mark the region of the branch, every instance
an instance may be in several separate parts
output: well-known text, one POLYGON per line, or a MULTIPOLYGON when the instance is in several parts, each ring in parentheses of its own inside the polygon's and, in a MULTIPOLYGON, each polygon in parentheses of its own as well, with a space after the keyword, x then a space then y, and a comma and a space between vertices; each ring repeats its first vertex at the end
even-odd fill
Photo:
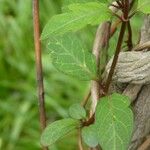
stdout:
POLYGON ((150 137, 148 138, 144 141, 144 143, 137 149, 140 150, 148 150, 149 147, 150 149, 150 137))
MULTIPOLYGON (((110 38, 110 31, 111 23, 109 22, 105 22, 103 23, 98 27, 94 43, 93 50, 93 54, 94 54, 96 58, 97 68, 97 74, 100 75, 100 59, 101 51, 105 49, 106 50, 107 50, 109 38, 110 38)), ((99 81, 92 81, 91 92, 92 101, 92 105, 91 116, 95 111, 95 110, 97 103, 97 102, 100 97, 102 88, 101 90, 101 87, 99 81)))
POLYGON ((150 47, 150 41, 146 42, 141 44, 138 44, 134 49, 133 47, 133 51, 142 51, 144 49, 149 49, 150 47))
MULTIPOLYGON (((42 65, 41 50, 40 35, 40 31, 39 14, 39 1, 37 0, 33 0, 33 17, 34 21, 33 19, 34 29, 34 35, 35 51, 36 67, 37 80, 38 92, 38 99, 39 107, 40 121, 41 131, 43 131, 46 126, 46 116, 44 100, 44 93, 43 76, 42 65)), ((48 150, 48 148, 46 147, 41 148, 44 150, 48 150)))

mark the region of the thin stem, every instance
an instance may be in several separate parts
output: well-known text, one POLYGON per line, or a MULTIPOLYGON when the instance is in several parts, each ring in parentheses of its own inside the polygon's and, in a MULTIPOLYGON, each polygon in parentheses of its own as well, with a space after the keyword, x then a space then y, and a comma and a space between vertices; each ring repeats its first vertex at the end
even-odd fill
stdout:
MULTIPOLYGON (((105 93, 107 94, 111 83, 112 79, 115 69, 116 65, 118 60, 119 54, 121 50, 122 45, 124 36, 125 35, 126 25, 127 22, 125 21, 123 22, 122 23, 120 33, 117 45, 116 50, 113 61, 111 67, 110 71, 108 75, 107 81, 106 82, 105 93)), ((122 0, 123 7, 124 5, 123 10, 123 18, 126 20, 128 20, 129 6, 129 1, 127 0, 123 1, 122 0)))
POLYGON ((113 63, 112 63, 110 71, 106 82, 105 93, 108 93, 109 87, 112 80, 112 75, 113 77, 114 71, 116 66, 120 51, 121 51, 121 48, 123 40, 124 34, 125 34, 126 24, 124 21, 122 24, 120 33, 117 45, 116 50, 115 57, 114 55, 113 63))
MULTIPOLYGON (((36 67, 37 80, 38 92, 38 97, 39 109, 40 121, 41 131, 43 131, 46 126, 46 114, 45 110, 44 95, 44 91, 43 76, 42 61, 41 54, 41 50, 40 35, 40 31, 39 14, 39 1, 37 0, 33 0, 33 17, 34 31, 34 35, 35 51, 36 67)), ((41 148, 44 150, 48 150, 48 148, 46 147, 41 148)))
POLYGON ((79 150, 84 150, 82 140, 81 133, 81 129, 79 129, 78 132, 78 144, 79 150))
POLYGON ((128 30, 128 38, 127 43, 129 51, 130 50, 133 48, 132 35, 132 30, 131 25, 129 20, 127 24, 128 30))

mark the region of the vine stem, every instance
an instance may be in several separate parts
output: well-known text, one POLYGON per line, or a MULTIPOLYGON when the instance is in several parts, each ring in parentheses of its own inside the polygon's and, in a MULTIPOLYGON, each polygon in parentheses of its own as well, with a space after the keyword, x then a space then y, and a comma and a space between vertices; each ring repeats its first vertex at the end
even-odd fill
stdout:
POLYGON ((116 52, 114 56, 113 62, 111 66, 110 73, 109 71, 108 77, 106 82, 105 93, 108 93, 109 87, 112 80, 112 76, 113 76, 116 65, 118 60, 119 54, 120 53, 123 40, 123 39, 125 32, 126 26, 126 22, 123 22, 122 24, 120 33, 117 45, 116 52))
MULTIPOLYGON (((36 69, 37 79, 38 96, 39 109, 39 113, 40 121, 41 131, 43 131, 46 126, 46 116, 45 107, 44 92, 43 75, 42 62, 41 51, 40 34, 40 30, 39 13, 39 0, 33 0, 33 20, 34 32, 34 36, 35 52, 36 69)), ((48 150, 48 148, 46 147, 42 147, 42 150, 48 150)))
POLYGON ((108 75, 107 82, 106 80, 105 93, 107 94, 111 83, 112 79, 115 69, 116 65, 118 60, 119 54, 121 50, 122 45, 124 36, 125 34, 126 27, 128 20, 129 3, 129 1, 127 0, 125 0, 125 3, 123 3, 124 7, 123 8, 123 14, 124 12, 123 18, 125 19, 122 23, 120 32, 117 45, 116 50, 113 61, 111 67, 110 71, 108 75))
POLYGON ((81 129, 79 129, 78 132, 78 144, 79 150, 84 150, 83 146, 81 133, 81 129))

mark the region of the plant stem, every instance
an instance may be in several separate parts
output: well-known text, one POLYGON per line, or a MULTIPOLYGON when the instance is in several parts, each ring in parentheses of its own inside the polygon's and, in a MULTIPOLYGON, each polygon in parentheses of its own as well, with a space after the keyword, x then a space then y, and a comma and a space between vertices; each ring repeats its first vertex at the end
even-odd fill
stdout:
POLYGON ((81 129, 79 129, 78 132, 78 144, 79 150, 84 150, 82 142, 81 131, 81 129))
POLYGON ((119 54, 121 50, 122 45, 124 36, 125 35, 126 25, 128 21, 129 5, 129 0, 124 0, 123 2, 122 0, 123 10, 123 18, 124 18, 122 23, 120 32, 117 45, 116 50, 113 61, 111 67, 110 71, 108 75, 107 81, 106 82, 105 93, 107 94, 111 83, 112 79, 115 69, 116 65, 118 60, 119 54))
POLYGON ((124 21, 122 24, 120 33, 117 45, 116 50, 116 52, 114 56, 113 62, 111 66, 110 73, 109 71, 108 77, 106 82, 105 93, 108 93, 109 87, 112 80, 112 75, 113 77, 114 71, 116 66, 120 51, 121 51, 121 48, 123 40, 124 34, 125 34, 126 24, 124 21))
MULTIPOLYGON (((41 50, 40 35, 40 31, 39 14, 39 1, 37 0, 33 0, 33 17, 34 31, 34 35, 35 51, 36 67, 37 80, 38 92, 38 98, 39 108, 40 122, 41 130, 43 131, 46 126, 46 117, 44 96, 44 91, 43 76, 42 61, 41 54, 41 50)), ((46 147, 41 148, 44 150, 48 150, 48 148, 46 147)))
POLYGON ((138 149, 139 150, 148 150, 150 147, 150 137, 148 137, 144 142, 138 149))
POLYGON ((133 48, 132 37, 132 30, 131 25, 129 20, 127 24, 128 30, 128 38, 127 43, 129 51, 130 50, 133 48))

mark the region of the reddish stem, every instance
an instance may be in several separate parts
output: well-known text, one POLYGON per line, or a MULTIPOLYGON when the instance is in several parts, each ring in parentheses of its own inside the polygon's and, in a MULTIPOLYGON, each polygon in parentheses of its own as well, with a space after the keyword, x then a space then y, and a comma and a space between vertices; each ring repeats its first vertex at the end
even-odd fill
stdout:
MULTIPOLYGON (((122 24, 119 37, 117 45, 116 50, 113 61, 111 67, 110 71, 108 75, 107 81, 106 82, 105 93, 107 94, 111 83, 112 79, 115 69, 118 59, 120 51, 121 51, 121 45, 122 47, 123 39, 125 34, 126 26, 127 22, 125 21, 123 22, 122 23, 122 24)), ((123 9, 123 18, 126 20, 128 20, 129 6, 129 2, 130 1, 126 0, 123 2, 122 0, 122 5, 124 6, 123 9)))
MULTIPOLYGON (((39 1, 37 0, 33 0, 33 15, 34 31, 34 35, 35 51, 36 67, 37 78, 38 94, 39 111, 40 117, 40 122, 41 130, 43 131, 46 126, 46 117, 44 96, 44 91, 43 76, 42 61, 41 54, 41 50, 40 35, 40 31, 39 14, 39 1)), ((44 150, 48 150, 48 148, 46 147, 41 148, 44 150)))

